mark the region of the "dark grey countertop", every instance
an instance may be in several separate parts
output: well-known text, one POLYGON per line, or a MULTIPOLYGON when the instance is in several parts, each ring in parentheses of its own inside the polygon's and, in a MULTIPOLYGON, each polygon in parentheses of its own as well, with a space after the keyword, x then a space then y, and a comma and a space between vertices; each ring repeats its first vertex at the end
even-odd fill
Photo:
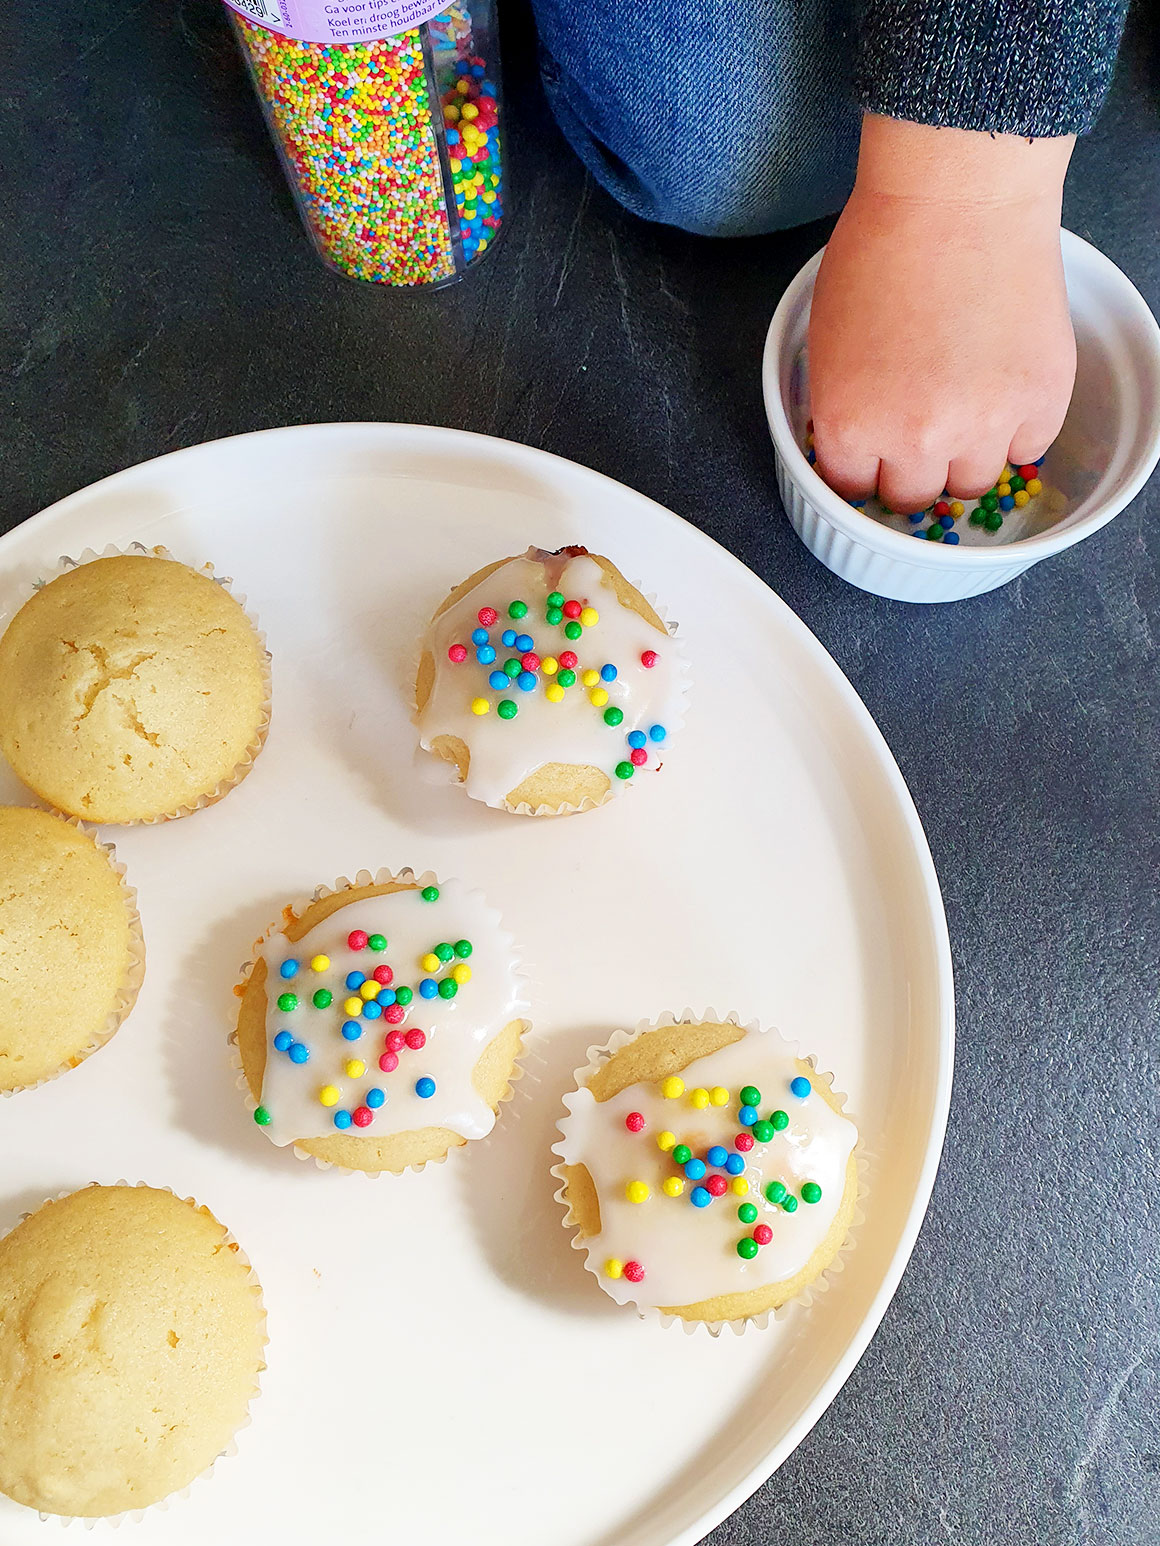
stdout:
MULTIPOLYGON (((943 1542, 1049 1546, 1145 1546, 1160 1541, 1157 1024, 1160 1017, 1160 649, 1160 479, 1105 531, 994 594, 953 607, 917 608, 868 597, 830 576, 798 543, 780 510, 758 388, 766 324, 783 286, 826 235, 821 225, 770 238, 716 243, 636 223, 593 188, 545 115, 518 10, 506 28, 515 214, 501 247, 467 283, 436 297, 378 293, 326 274, 302 238, 216 0, 90 0, 82 7, 45 8, 18 0, 5 25, 9 66, 2 90, 0 369, 6 382, 0 529, 119 467, 207 439, 285 423, 353 419, 421 421, 498 434, 569 456, 636 487, 704 528, 772 584, 837 658, 878 720, 912 788, 943 885, 957 970, 959 1045, 948 1145, 929 1214, 898 1295, 857 1371, 813 1432, 761 1491, 709 1538, 713 1546, 870 1546, 943 1542)), ((1100 127, 1076 152, 1066 222, 1112 256, 1160 312, 1160 51, 1137 24, 1100 127)))

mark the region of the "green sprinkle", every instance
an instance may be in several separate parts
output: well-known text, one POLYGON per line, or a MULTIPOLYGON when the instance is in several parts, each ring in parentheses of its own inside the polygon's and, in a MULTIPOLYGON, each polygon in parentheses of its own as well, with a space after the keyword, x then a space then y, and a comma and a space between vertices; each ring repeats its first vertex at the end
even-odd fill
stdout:
POLYGON ((576 680, 576 672, 568 667, 558 673, 557 680, 562 687, 568 688, 575 684, 576 680))
POLYGON ((504 663, 503 670, 509 679, 513 679, 521 673, 523 668, 521 660, 514 658, 510 658, 504 663))
POLYGON ((258 1105, 253 1114, 255 1123, 261 1126, 268 1125, 272 1119, 271 1114, 267 1108, 263 1105, 258 1105))
POLYGON ((514 600, 510 605, 508 609, 508 614, 510 618, 517 620, 524 618, 527 614, 528 610, 527 604, 520 600, 514 600))
POLYGON ((1016 473, 1008 481, 1012 494, 1026 488, 1026 481, 1016 473))
POLYGON ((739 1093, 740 1104, 756 1108, 761 1105, 762 1098, 760 1090, 751 1085, 742 1087, 739 1093))
POLYGON ((500 700, 497 706, 497 712, 500 718, 507 720, 514 719, 518 712, 517 704, 512 700, 500 700))
POLYGON ((801 1186, 801 1196, 803 1201, 809 1204, 815 1204, 821 1199, 822 1191, 819 1184, 812 1181, 808 1181, 801 1186))
POLYGON ((435 885, 430 885, 423 888, 420 893, 422 901, 429 902, 433 902, 439 900, 439 890, 435 885))
POLYGON ((458 983, 452 978, 448 977, 440 981, 438 985, 438 993, 441 998, 449 1000, 455 997, 458 991, 458 983))
POLYGON ((444 942, 436 945, 433 952, 441 962, 446 963, 450 962, 454 958, 455 952, 454 947, 449 943, 444 942))
POLYGON ((572 641, 578 640, 581 636, 583 631, 582 625, 577 620, 572 620, 565 625, 564 632, 566 637, 572 641))
POLYGON ((672 1157, 674 1162, 679 1165, 685 1165, 692 1157, 692 1152, 688 1145, 682 1144, 677 1144, 672 1151, 672 1157))
POLYGON ((277 1008, 284 1013, 288 1013, 297 1009, 299 1002, 297 995, 293 993, 283 993, 277 1000, 277 1008))
POLYGON ((368 936, 368 945, 371 950, 375 952, 380 953, 386 950, 388 942, 385 936, 379 933, 368 936))
POLYGON ((635 771, 634 766, 631 762, 623 761, 617 764, 614 771, 616 776, 622 780, 626 780, 632 777, 635 771))
POLYGON ((984 494, 981 498, 980 504, 985 511, 994 511, 998 509, 998 497, 997 493, 994 489, 984 494))
POLYGON ((413 991, 410 987, 404 986, 397 989, 396 994, 396 1002, 401 1006, 405 1007, 412 1003, 413 997, 413 991))
POLYGON ((925 535, 928 541, 942 541, 944 534, 944 530, 940 523, 935 523, 926 530, 925 535))
POLYGON ((775 1180, 769 1183, 765 1189, 765 1197, 773 1204, 781 1203, 787 1195, 787 1189, 783 1183, 775 1180))
POLYGON ((772 1112, 769 1119, 775 1131, 783 1131, 788 1125, 789 1120, 788 1115, 784 1110, 779 1109, 772 1112))
POLYGON ((971 511, 969 518, 970 525, 980 526, 984 523, 986 512, 982 505, 971 511))
POLYGON ((473 951, 472 943, 466 939, 459 939, 454 946, 454 955, 461 959, 466 959, 470 957, 473 951))
POLYGON ((545 613, 545 620, 550 625, 555 626, 562 622, 563 618, 563 612, 559 607, 550 606, 545 613))
POLYGON ((333 994, 330 990, 323 988, 315 991, 312 997, 312 1002, 315 1007, 319 1009, 326 1009, 333 1003, 333 994))
POLYGON ((1003 523, 1003 518, 1001 513, 994 511, 987 514, 984 524, 987 531, 992 532, 998 531, 1001 527, 1003 523))
POLYGON ((622 722, 624 717, 623 712, 619 707, 614 705, 609 707, 604 711, 603 718, 605 723, 611 727, 619 726, 622 722))
POLYGON ((738 1241, 736 1247, 737 1255, 746 1260, 751 1260, 757 1256, 759 1249, 757 1242, 751 1237, 747 1236, 738 1241))
POLYGON ((793 1213, 798 1208, 798 1200, 793 1194, 789 1194, 781 1201, 781 1206, 786 1213, 793 1213))
POLYGON ((759 1120, 752 1125, 751 1131, 756 1141, 763 1144, 770 1142, 774 1136, 775 1130, 772 1123, 767 1120, 759 1120))
POLYGON ((744 1224, 751 1224, 757 1221, 758 1215, 758 1208, 752 1203, 744 1203, 737 1209, 737 1216, 740 1222, 744 1224))
POLYGON ((562 608, 565 602, 564 594, 554 590, 547 598, 547 606, 554 608, 562 608))

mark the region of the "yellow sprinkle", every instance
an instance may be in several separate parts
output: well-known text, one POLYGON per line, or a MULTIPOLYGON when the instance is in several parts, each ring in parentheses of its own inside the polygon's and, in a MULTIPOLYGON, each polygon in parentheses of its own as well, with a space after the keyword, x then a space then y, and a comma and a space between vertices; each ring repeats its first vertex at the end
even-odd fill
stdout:
POLYGON ((559 670, 558 660, 554 657, 544 657, 541 661, 541 671, 546 675, 553 675, 559 670))
POLYGON ((665 1077, 660 1086, 662 1095, 668 1099, 675 1099, 684 1093, 685 1087, 683 1081, 676 1075, 665 1077))
POLYGON ((336 1105, 340 1098, 340 1092, 336 1086, 328 1085, 320 1089, 318 1097, 321 1104, 328 1107, 336 1105))
POLYGON ((1014 474, 1014 469, 1009 463, 1004 465, 1004 468, 1001 474, 1001 481, 1008 481, 1014 474))
POLYGON ((345 1072, 347 1076, 353 1079, 359 1079, 365 1074, 366 1066, 362 1060, 356 1059, 351 1059, 346 1062, 345 1067, 345 1072))
POLYGON ((710 1091, 710 1098, 711 1104, 718 1107, 727 1105, 729 1101, 729 1092, 725 1087, 717 1086, 710 1091))
POLYGON ((425 972, 436 972, 440 969, 442 964, 438 956, 433 953, 427 953, 420 959, 420 965, 425 972))
POLYGON ((589 606, 582 609, 579 620, 585 628, 591 627, 598 623, 599 619, 599 614, 596 609, 589 606))
POLYGON ((472 713, 478 716, 486 715, 490 710, 490 705, 487 699, 478 697, 472 700, 471 707, 472 713))
POLYGON ((1028 494, 1033 497, 1042 492, 1043 485, 1040 479, 1034 478, 1027 481, 1025 486, 1028 494))
POLYGON ((670 1131, 666 1130, 658 1134, 656 1141, 661 1150, 666 1152, 672 1149, 676 1143, 676 1139, 675 1134, 670 1131))
POLYGON ((462 163, 460 159, 453 157, 450 160, 450 168, 453 173, 459 173, 462 169, 462 163))
POLYGON ((733 1179, 731 1186, 733 1192, 737 1195, 745 1195, 749 1190, 749 1182, 744 1176, 740 1176, 733 1179))
POLYGON ((472 103, 465 103, 460 110, 462 118, 469 120, 475 119, 478 115, 478 108, 472 103))
POLYGON ((665 1194, 671 1197, 677 1197, 682 1195, 684 1188, 684 1182, 682 1178, 675 1176, 671 1176, 666 1178, 662 1184, 663 1190, 665 1194))
POLYGON ((465 963, 460 963, 453 968, 450 975, 457 984, 462 985, 471 980, 472 974, 471 968, 465 963))
POLYGON ((553 683, 545 689, 545 696, 548 701, 553 703, 557 703, 563 700, 565 696, 565 690, 557 683, 553 683))
POLYGON ((599 708, 604 707, 608 701, 608 692, 603 688, 593 688, 588 695, 593 705, 599 708))
POLYGON ((1030 502, 1030 496, 1025 489, 1017 491, 1013 496, 1015 506, 1019 508, 1025 507, 1030 502))
POLYGON ((375 998, 380 991, 381 985, 376 981, 372 979, 368 979, 361 984, 358 991, 361 999, 367 1001, 375 998))
POLYGON ((310 966, 311 970, 317 973, 321 973, 327 971, 330 966, 330 959, 325 955, 318 955, 311 959, 310 966))
POLYGON ((997 486, 997 492, 1000 497, 1005 497, 1011 495, 1011 487, 1008 482, 1004 481, 997 486))
POLYGON ((345 1000, 343 1005, 343 1009, 348 1018, 353 1018, 357 1017, 361 1014, 364 1002, 360 996, 354 995, 345 1000))
POLYGON ((620 1278, 623 1273, 623 1265, 622 1261, 616 1258, 610 1258, 605 1262, 604 1269, 605 1273, 609 1278, 616 1279, 620 1278))
POLYGON ((584 686, 590 688, 597 686, 601 679, 598 671, 589 667, 582 674, 581 679, 584 686))
POLYGON ((696 1088, 691 1093, 689 1098, 692 1106, 699 1110, 704 1110, 710 1105, 710 1095, 708 1090, 703 1088, 696 1088))
POLYGON ((965 508, 961 501, 956 500, 951 502, 950 507, 950 514, 956 519, 960 518, 965 513, 965 508))
POLYGON ((626 1184, 625 1193, 627 1200, 635 1204, 640 1204, 649 1199, 650 1189, 645 1181, 633 1180, 626 1184))

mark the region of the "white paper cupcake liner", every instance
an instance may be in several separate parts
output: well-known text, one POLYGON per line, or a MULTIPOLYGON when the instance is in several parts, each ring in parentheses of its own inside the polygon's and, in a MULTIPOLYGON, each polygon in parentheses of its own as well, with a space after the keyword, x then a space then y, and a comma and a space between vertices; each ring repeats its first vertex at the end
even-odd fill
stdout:
MULTIPOLYGON (((383 868, 375 872, 360 870, 353 879, 343 876, 337 878, 333 885, 319 885, 311 895, 297 898, 287 905, 280 920, 271 924, 255 942, 251 958, 241 968, 234 993, 239 999, 259 958, 261 947, 275 935, 282 932, 291 915, 297 920, 310 905, 332 895, 368 886, 395 883, 420 887, 440 884, 438 875, 430 870, 419 873, 407 867, 396 872, 383 868)), ((368 1171, 325 1160, 311 1153, 297 1142, 286 1145, 299 1160, 311 1163, 320 1170, 345 1175, 360 1175, 372 1181, 386 1175, 418 1174, 428 1167, 445 1163, 451 1153, 468 1148, 473 1139, 461 1144, 453 1144, 441 1155, 398 1170, 383 1169, 368 1171)), ((243 1069, 236 1025, 227 1037, 231 1064, 236 1074, 236 1083, 251 1117, 260 1103, 251 1091, 243 1069)), ((523 1076, 522 1050, 497 1101, 500 1106, 512 1099, 515 1082, 523 1076)), ((531 1034, 530 1007, 526 993, 522 993, 511 1019, 519 1019, 523 1025, 522 1042, 531 1034)), ((520 957, 513 938, 503 931, 499 942, 519 961, 520 957)), ((517 970, 517 978, 525 988, 529 979, 521 965, 517 970)))
MULTIPOLYGON (((703 1332, 716 1339, 726 1329, 739 1336, 754 1328, 761 1330, 810 1305, 829 1289, 832 1279, 844 1269, 846 1259, 856 1245, 856 1234, 866 1218, 861 1205, 867 1190, 867 1160, 860 1136, 854 1148, 859 1183, 850 1227, 833 1260, 795 1296, 777 1308, 737 1320, 699 1321, 666 1314, 658 1308, 628 1305, 641 1320, 667 1327, 678 1325, 688 1336, 703 1332)), ((687 1007, 678 1014, 666 1012, 654 1020, 642 1020, 631 1030, 617 1030, 606 1043, 588 1048, 587 1062, 573 1073, 573 1091, 587 1086, 589 1079, 618 1052, 647 1031, 685 1024, 733 1024, 745 1031, 777 1036, 792 1053, 810 1066, 843 1111, 847 1097, 834 1089, 832 1074, 818 1068, 815 1056, 804 1054, 778 1031, 755 1020, 742 1021, 737 1011, 720 1014, 710 1006, 700 1013, 687 1007)), ((603 1294, 586 1240, 580 1236, 567 1199, 567 1167, 563 1160, 566 1115, 556 1125, 562 1136, 551 1151, 562 1158, 550 1171, 561 1184, 554 1196, 563 1209, 563 1227, 570 1231, 572 1248, 585 1254, 585 1267, 597 1280, 596 1289, 603 1294)))
POLYGON ((137 903, 137 892, 127 881, 125 866, 117 860, 114 846, 102 840, 93 829, 76 818, 51 810, 51 815, 90 837, 107 856, 110 864, 119 879, 129 923, 129 958, 124 979, 113 1006, 104 1024, 90 1039, 88 1043, 52 1073, 31 1083, 0 1091, 0 1097, 6 1097, 38 1088, 71 1071, 106 1044, 125 1021, 135 1004, 145 974, 145 945, 137 903))
MULTIPOLYGON (((125 1522, 138 1522, 147 1515, 166 1511, 175 1502, 187 1498, 193 1488, 210 1478, 221 1459, 234 1457, 238 1452, 237 1438, 252 1422, 252 1404, 261 1393, 259 1376, 267 1369, 264 1358, 256 1368, 253 1388, 248 1398, 245 1413, 227 1444, 204 1469, 181 1488, 142 1508, 105 1516, 73 1516, 36 1511, 42 1523, 55 1522, 66 1527, 77 1523, 88 1531, 100 1525, 119 1529, 125 1522)), ((248 1281, 256 1290, 256 1304, 259 1315, 260 1348, 265 1348, 270 1341, 266 1332, 267 1317, 261 1284, 247 1254, 231 1232, 210 1208, 209 1214, 225 1232, 225 1243, 232 1248, 234 1259, 246 1268, 248 1281)), ((113 1182, 89 1182, 88 1186, 106 1186, 142 1188, 166 1192, 195 1209, 206 1207, 192 1197, 183 1197, 168 1186, 140 1181, 131 1183, 123 1178, 113 1182)), ((23 1211, 13 1229, 45 1205, 62 1200, 88 1188, 68 1187, 45 1199, 36 1208, 23 1211)))
MULTIPOLYGON (((667 731, 671 735, 683 730, 691 688, 691 671, 677 621, 672 621, 654 593, 646 591, 621 575, 657 613, 676 649, 678 690, 672 713, 668 717, 667 731)), ((599 800, 586 798, 578 803, 533 806, 527 802, 511 803, 504 799, 476 802, 515 815, 541 817, 561 817, 601 808, 625 793, 624 784, 630 788, 638 783, 636 778, 613 784, 599 800)), ((463 786, 452 764, 443 761, 419 741, 417 751, 426 763, 433 765, 436 771, 428 776, 431 782, 463 786), (444 768, 447 776, 439 776, 444 768)), ((427 647, 430 630, 441 614, 437 610, 414 650, 409 679, 414 685, 423 651, 427 647)), ((417 727, 420 716, 417 706, 412 703, 412 721, 417 727)), ((544 551, 533 547, 528 549, 529 555, 544 551)))
POLYGON ((143 556, 176 563, 214 581, 238 603, 251 626, 260 645, 264 694, 258 722, 253 737, 236 767, 212 789, 191 802, 184 803, 165 813, 124 822, 103 824, 123 826, 154 825, 182 818, 217 803, 247 776, 264 745, 269 731, 272 704, 271 657, 264 632, 260 628, 256 615, 247 608, 245 597, 234 592, 232 578, 215 574, 213 565, 207 561, 200 566, 185 563, 163 546, 148 547, 136 541, 124 548, 111 543, 99 552, 86 548, 76 557, 63 555, 53 570, 33 583, 32 592, 39 591, 60 575, 100 559, 124 556, 143 556))

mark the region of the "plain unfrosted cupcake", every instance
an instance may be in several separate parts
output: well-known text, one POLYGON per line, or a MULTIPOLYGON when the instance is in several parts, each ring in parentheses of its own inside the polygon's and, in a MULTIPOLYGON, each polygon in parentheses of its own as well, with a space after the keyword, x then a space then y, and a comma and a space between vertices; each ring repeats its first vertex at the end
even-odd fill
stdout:
POLYGON ((235 1040, 253 1119, 271 1141, 324 1164, 373 1173, 417 1168, 492 1130, 500 1102, 508 1096, 527 1023, 522 974, 498 915, 477 891, 407 872, 361 876, 318 892, 310 903, 289 908, 263 939, 243 984, 235 1040))
POLYGON ((0 1093, 28 1088, 75 1067, 110 1038, 133 1006, 143 974, 144 956, 134 892, 126 884, 110 850, 71 821, 38 809, 0 806, 0 1056, 0 1093))
POLYGON ((765 1315, 804 1293, 830 1267, 849 1234, 858 1192, 856 1129, 829 1083, 776 1032, 708 1016, 667 1017, 632 1034, 620 1033, 580 1071, 555 1150, 567 1224, 600 1286, 615 1300, 690 1323, 740 1324, 765 1315))
POLYGON ((209 1210, 158 1188, 95 1185, 40 1207, 0 1241, 0 1491, 17 1502, 50 1514, 93 1519, 145 1508, 186 1486, 210 1467, 244 1422, 263 1362, 265 1319, 259 1286, 244 1256, 209 1210))
POLYGON ((0 641, 0 747, 22 781, 54 808, 96 823, 129 823, 176 817, 217 799, 245 775, 262 745, 269 719, 268 655, 243 608, 218 579, 160 555, 143 552, 97 558, 66 570, 43 586, 18 610, 0 641))
POLYGON ((577 546, 553 552, 538 549, 488 565, 457 586, 437 610, 422 645, 416 683, 417 720, 422 748, 451 766, 469 796, 519 814, 564 814, 594 808, 661 765, 670 737, 682 720, 686 675, 677 645, 658 610, 610 561, 577 546))

